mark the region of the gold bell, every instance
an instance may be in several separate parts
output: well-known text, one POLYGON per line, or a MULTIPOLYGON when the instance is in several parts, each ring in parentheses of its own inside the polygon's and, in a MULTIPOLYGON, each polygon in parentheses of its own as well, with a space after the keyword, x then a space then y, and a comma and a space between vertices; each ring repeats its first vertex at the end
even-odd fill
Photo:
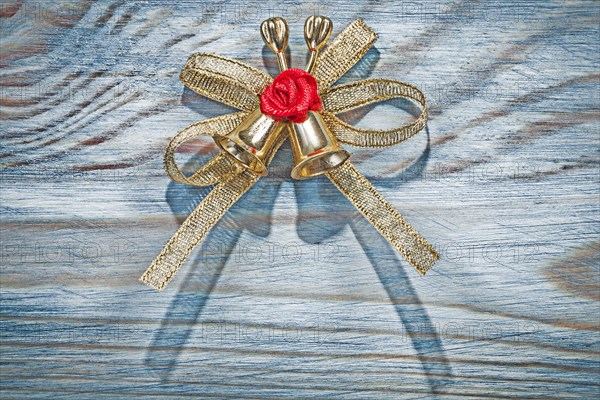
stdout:
POLYGON ((308 112, 306 122, 291 124, 292 128, 290 134, 291 147, 294 161, 294 167, 291 173, 292 178, 301 180, 322 174, 340 165, 348 158, 350 154, 341 148, 335 137, 328 128, 318 112, 308 112))
POLYGON ((219 147, 243 165, 254 172, 263 175, 267 175, 267 166, 275 152, 285 139, 285 135, 282 132, 286 125, 278 122, 271 118, 262 114, 259 108, 254 111, 232 131, 225 136, 215 136, 214 139, 219 147))
MULTIPOLYGON (((341 148, 336 139, 326 125, 320 113, 310 111, 305 122, 291 124, 290 138, 292 151, 295 165, 291 173, 293 179, 305 179, 322 174, 340 165, 349 157, 349 153, 341 148)), ((329 18, 321 16, 311 16, 306 19, 304 34, 306 43, 310 51, 310 56, 305 69, 310 74, 315 67, 318 53, 325 44, 330 36, 332 29, 332 23, 329 18)))
MULTIPOLYGON (((215 136, 214 139, 219 147, 247 168, 262 175, 267 175, 267 166, 275 152, 285 139, 286 135, 281 133, 287 124, 279 123, 273 119, 262 114, 261 109, 257 108, 231 132, 225 136, 215 136)), ((261 25, 261 35, 266 45, 277 54, 279 65, 282 70, 287 68, 286 60, 284 55, 288 41, 288 23, 282 18, 276 17, 265 20, 261 25)))

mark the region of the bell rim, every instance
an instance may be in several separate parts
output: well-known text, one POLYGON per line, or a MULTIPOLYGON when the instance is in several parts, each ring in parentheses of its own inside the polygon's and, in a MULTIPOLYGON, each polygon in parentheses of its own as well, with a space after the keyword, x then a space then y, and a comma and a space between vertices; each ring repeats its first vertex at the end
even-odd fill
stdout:
POLYGON ((350 153, 343 149, 339 149, 333 150, 326 151, 320 154, 316 157, 307 158, 301 161, 296 165, 294 167, 291 172, 291 178, 298 180, 303 180, 311 178, 322 175, 333 169, 338 167, 346 161, 350 157, 350 153), (307 175, 299 175, 298 172, 302 170, 308 164, 327 156, 335 155, 336 154, 343 154, 339 162, 330 168, 307 175))
POLYGON ((235 161, 240 164, 244 167, 250 170, 263 176, 267 175, 267 171, 268 169, 264 162, 257 156, 241 146, 237 143, 226 136, 215 135, 213 138, 218 147, 228 156, 235 161), (254 164, 245 162, 244 160, 237 157, 237 154, 244 154, 253 158, 254 164), (229 151, 229 148, 225 146, 223 142, 233 145, 233 147, 239 152, 235 154, 229 151))

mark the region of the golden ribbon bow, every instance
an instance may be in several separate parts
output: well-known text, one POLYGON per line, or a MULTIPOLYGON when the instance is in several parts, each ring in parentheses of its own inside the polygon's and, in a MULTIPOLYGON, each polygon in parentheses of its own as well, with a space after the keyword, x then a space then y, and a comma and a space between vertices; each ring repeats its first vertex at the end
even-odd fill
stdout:
MULTIPOLYGON (((211 54, 196 53, 191 55, 180 74, 180 78, 186 86, 202 95, 234 107, 242 111, 198 122, 186 127, 173 137, 166 148, 164 162, 167 173, 177 182, 199 186, 216 185, 187 218, 141 277, 141 281, 160 291, 165 287, 193 249, 236 201, 256 183, 261 176, 261 172, 223 151, 187 178, 175 162, 175 153, 178 147, 192 138, 207 135, 219 140, 235 130, 253 114, 259 113, 259 96, 273 80, 270 76, 254 68, 231 59, 211 54)), ((312 74, 316 80, 323 107, 320 116, 337 141, 359 147, 385 147, 394 145, 411 137, 424 128, 427 120, 427 105, 424 94, 414 86, 393 79, 369 79, 341 85, 330 86, 364 56, 377 39, 377 34, 360 18, 347 26, 316 59, 316 48, 311 45, 312 74), (407 98, 422 106, 421 115, 411 123, 389 130, 367 130, 354 127, 342 121, 336 115, 371 103, 394 98, 407 98)), ((323 172, 342 193, 407 260, 422 276, 439 260, 439 254, 402 216, 349 161, 345 161, 323 172)), ((268 35, 265 23, 271 21, 272 34, 280 34, 272 20, 287 25, 280 17, 263 22, 263 38, 268 35)), ((266 166, 287 135, 280 134, 265 161, 266 166)), ((284 64, 283 51, 278 49, 278 61, 284 64)), ((279 122, 289 131, 293 129, 289 122, 279 122)), ((288 43, 286 35, 283 47, 288 43)))

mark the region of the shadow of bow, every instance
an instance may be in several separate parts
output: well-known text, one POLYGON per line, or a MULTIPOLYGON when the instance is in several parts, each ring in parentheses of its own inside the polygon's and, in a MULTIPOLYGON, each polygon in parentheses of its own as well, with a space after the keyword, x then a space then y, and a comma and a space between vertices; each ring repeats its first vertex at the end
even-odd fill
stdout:
MULTIPOLYGON (((299 237, 307 243, 316 244, 336 235, 345 225, 349 225, 382 283, 412 342, 433 393, 449 382, 451 371, 439 337, 408 276, 395 250, 360 214, 324 176, 304 181, 294 181, 289 177, 291 154, 285 144, 272 161, 269 179, 262 179, 232 207, 206 237, 192 262, 178 274, 185 274, 180 287, 164 317, 146 357, 146 364, 159 374, 164 382, 168 381, 175 368, 180 355, 198 322, 209 297, 244 230, 261 237, 269 236, 274 202, 282 182, 293 182, 298 206, 297 229, 299 237)), ((165 196, 174 214, 181 223, 212 188, 194 187, 171 182, 165 196)), ((366 78, 380 55, 373 47, 363 59, 347 74, 354 80, 366 78)), ((420 178, 429 157, 429 134, 427 130, 427 145, 420 157, 402 172, 405 181, 420 178)), ((199 97, 186 88, 181 100, 187 106, 210 117, 213 102, 199 97)), ((184 170, 192 172, 211 158, 212 154, 200 154, 185 164, 184 170)), ((409 103, 394 100, 387 102, 413 115, 420 112, 409 103)), ((346 116, 352 122, 359 120, 374 106, 368 106, 346 116)), ((395 176, 372 180, 375 185, 398 185, 395 176)), ((275 64, 270 52, 263 52, 263 58, 270 71, 275 64)), ((222 114, 223 105, 219 105, 220 112, 216 115, 222 114)))
MULTIPOLYGON (((326 177, 321 176, 310 180, 302 181, 294 181, 298 210, 297 233, 303 241, 313 244, 317 244, 338 233, 348 223, 384 287, 407 334, 411 340, 433 393, 450 383, 452 376, 452 372, 438 333, 412 284, 405 268, 412 270, 411 266, 399 257, 398 253, 360 213, 333 185, 326 177)), ((427 141, 424 151, 410 166, 401 172, 401 178, 404 183, 421 177, 429 158, 430 150, 429 131, 426 127, 427 141)), ((397 175, 386 178, 369 179, 375 185, 398 187, 397 175)))
MULTIPOLYGON (((274 179, 260 179, 241 200, 234 204, 209 233, 200 245, 195 257, 179 274, 185 275, 177 293, 171 303, 154 338, 146 359, 146 364, 154 369, 166 382, 174 369, 178 359, 196 325, 224 267, 238 244, 242 232, 246 231, 261 237, 267 237, 270 232, 272 209, 282 181, 274 179)), ((181 224, 212 188, 183 185, 172 181, 168 187, 166 195, 168 205, 181 224)), ((206 155, 200 155, 186 163, 183 169, 193 171, 213 157, 206 155)), ((276 167, 278 162, 276 157, 273 161, 276 167)))

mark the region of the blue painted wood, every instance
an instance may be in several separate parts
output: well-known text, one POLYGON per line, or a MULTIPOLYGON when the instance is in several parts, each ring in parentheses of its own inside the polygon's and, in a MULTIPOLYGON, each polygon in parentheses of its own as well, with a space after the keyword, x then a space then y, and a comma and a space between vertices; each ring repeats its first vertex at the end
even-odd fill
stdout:
MULTIPOLYGON (((346 1, 291 3, 287 7, 265 2, 103 1, 17 2, 0 5, 2 146, 1 333, 0 371, 2 398, 290 398, 593 398, 599 395, 598 144, 598 62, 599 4, 591 2, 378 2, 346 1), (276 73, 276 63, 259 38, 258 25, 266 17, 282 14, 289 21, 292 64, 305 64, 302 21, 312 12, 331 16, 336 30, 360 16, 381 35, 376 47, 340 81, 345 82, 371 77, 391 77, 421 86, 432 104, 428 131, 395 148, 378 150, 351 149, 355 163, 416 228, 443 252, 442 261, 421 279, 325 179, 296 182, 289 177, 291 155, 287 147, 278 154, 269 174, 232 208, 165 291, 158 294, 136 281, 176 228, 208 190, 171 183, 162 169, 162 152, 169 137, 190 123, 233 111, 185 89, 176 76, 190 52, 215 52, 276 73)), ((411 110, 404 102, 391 102, 343 116, 360 127, 387 128, 409 119, 411 110)), ((181 154, 190 171, 217 152, 208 139, 181 154)))

